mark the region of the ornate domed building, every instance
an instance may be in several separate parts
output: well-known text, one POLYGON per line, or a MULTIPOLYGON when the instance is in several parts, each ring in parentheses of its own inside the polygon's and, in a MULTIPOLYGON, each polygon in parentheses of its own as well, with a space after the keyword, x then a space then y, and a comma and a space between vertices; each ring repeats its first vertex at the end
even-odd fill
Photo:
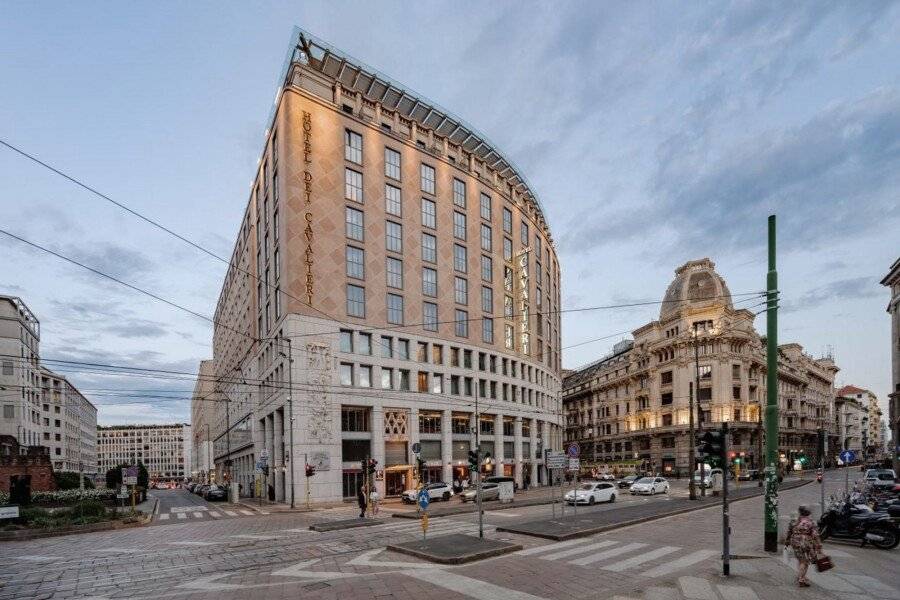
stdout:
MULTIPOLYGON (((690 412, 692 405, 697 429, 716 427, 727 421, 732 429, 732 450, 743 456, 744 468, 758 468, 762 449, 760 403, 766 403, 765 343, 753 326, 760 295, 746 295, 736 303, 727 285, 708 257, 678 266, 662 300, 659 318, 633 331, 633 340, 618 343, 609 355, 568 375, 562 385, 567 440, 580 442, 585 463, 601 468, 648 469, 671 476, 689 473, 690 412)), ((833 401, 833 379, 838 369, 830 358, 815 359, 804 353, 800 344, 780 345, 779 394, 781 427, 780 444, 787 465, 791 464, 791 453, 815 456, 817 429, 830 427, 833 401)))

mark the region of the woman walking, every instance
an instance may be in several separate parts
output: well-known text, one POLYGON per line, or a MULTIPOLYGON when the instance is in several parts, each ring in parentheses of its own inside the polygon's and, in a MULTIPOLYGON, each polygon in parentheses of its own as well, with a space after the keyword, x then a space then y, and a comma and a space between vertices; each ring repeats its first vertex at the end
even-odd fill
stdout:
POLYGON ((797 582, 799 587, 809 587, 809 583, 805 577, 810 563, 815 562, 822 552, 821 540, 816 525, 810 517, 811 511, 805 506, 798 507, 799 519, 790 526, 785 539, 785 546, 790 545, 798 561, 798 575, 797 582))

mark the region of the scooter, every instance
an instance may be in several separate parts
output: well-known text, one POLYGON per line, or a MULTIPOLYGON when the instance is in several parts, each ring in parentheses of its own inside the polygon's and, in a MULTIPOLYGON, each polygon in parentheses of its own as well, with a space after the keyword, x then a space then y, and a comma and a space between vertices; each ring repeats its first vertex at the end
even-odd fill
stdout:
POLYGON ((870 544, 877 548, 888 550, 895 548, 900 544, 900 531, 890 515, 886 513, 875 512, 868 506, 844 502, 837 505, 833 505, 820 517, 818 524, 820 535, 823 540, 830 538, 861 541, 861 547, 870 544))

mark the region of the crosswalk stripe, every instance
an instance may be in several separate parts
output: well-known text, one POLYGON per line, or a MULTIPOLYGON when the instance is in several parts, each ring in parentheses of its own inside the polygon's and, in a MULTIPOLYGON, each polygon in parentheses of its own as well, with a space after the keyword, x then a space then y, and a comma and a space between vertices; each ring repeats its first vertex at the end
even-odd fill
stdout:
POLYGON ((563 541, 547 545, 530 548, 516 552, 517 555, 531 555, 547 551, 549 551, 566 547, 583 542, 580 538, 575 540, 563 541))
POLYGON ((159 514, 158 516, 160 520, 167 520, 170 518, 170 514, 168 513, 161 513, 163 514, 159 514))
POLYGON ((556 560, 570 556, 581 554, 610 546, 618 543, 618 542, 607 540, 584 546, 577 547, 564 550, 540 557, 542 560, 556 560))
POLYGON ((681 547, 663 546, 637 556, 608 565, 600 568, 610 571, 620 572, 632 567, 645 563, 680 550, 681 547))
POLYGON ((212 511, 208 512, 210 513, 206 513, 210 516, 215 518, 219 518, 221 516, 218 512, 212 511))
POLYGON ((186 519, 187 517, 187 516, 185 513, 181 512, 178 513, 177 514, 177 518, 180 519, 186 519))
POLYGON ((194 512, 192 513, 194 518, 203 518, 203 513, 199 512, 194 512))
POLYGON ((569 564, 583 566, 595 563, 605 559, 618 556, 647 546, 647 544, 641 543, 632 543, 621 547, 616 548, 570 561, 569 564))
POLYGON ((670 562, 658 566, 642 573, 642 577, 659 577, 670 574, 707 559, 720 553, 712 550, 699 550, 670 562))
POLYGON ((706 580, 702 578, 690 576, 683 576, 678 579, 679 586, 684 597, 696 600, 717 600, 717 595, 713 590, 711 584, 706 580))
POLYGON ((232 517, 237 516, 237 513, 233 511, 225 510, 222 511, 227 515, 232 517))
POLYGON ((243 510, 238 511, 244 515, 253 515, 253 511, 243 510))
POLYGON ((718 584, 717 587, 719 592, 724 600, 759 600, 759 598, 755 592, 751 588, 744 586, 734 586, 718 584))

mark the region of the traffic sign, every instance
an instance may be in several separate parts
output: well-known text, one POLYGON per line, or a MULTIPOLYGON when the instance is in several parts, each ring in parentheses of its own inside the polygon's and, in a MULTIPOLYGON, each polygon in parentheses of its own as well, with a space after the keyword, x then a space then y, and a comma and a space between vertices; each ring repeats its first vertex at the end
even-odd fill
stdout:
POLYGON ((573 442, 567 446, 566 453, 570 458, 578 458, 580 455, 580 447, 577 443, 573 442))
POLYGON ((426 510, 428 507, 430 502, 430 498, 427 490, 423 489, 418 492, 418 504, 422 510, 426 510))
POLYGON ((0 519, 14 518, 18 518, 20 516, 19 509, 19 505, 9 505, 5 506, 0 506, 0 519))
POLYGON ((421 450, 421 446, 419 442, 417 442, 412 444, 412 452, 415 454, 419 454, 421 450))
POLYGON ((855 460, 856 456, 854 451, 848 449, 841 452, 840 455, 842 462, 847 463, 851 463, 855 460))
POLYGON ((568 458, 568 471, 576 471, 580 470, 580 458, 568 458))
POLYGON ((559 452, 553 452, 547 451, 545 460, 547 469, 561 469, 566 467, 567 463, 567 459, 566 454, 559 452))

